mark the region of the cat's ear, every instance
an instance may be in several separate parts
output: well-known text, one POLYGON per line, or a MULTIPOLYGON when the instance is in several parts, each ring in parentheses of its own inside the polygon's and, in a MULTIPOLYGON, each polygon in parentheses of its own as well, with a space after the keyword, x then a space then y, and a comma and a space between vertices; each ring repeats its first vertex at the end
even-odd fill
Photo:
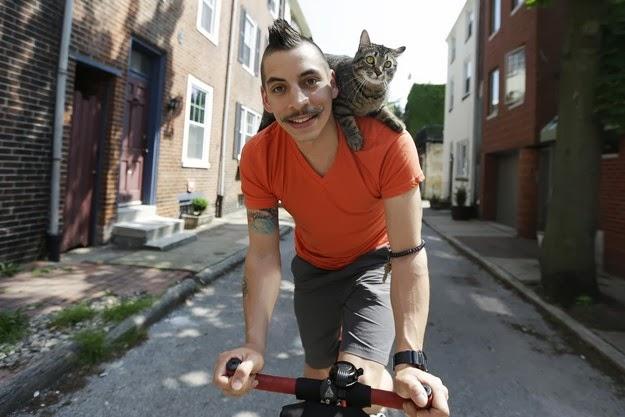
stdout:
POLYGON ((365 30, 363 30, 360 37, 360 42, 359 47, 368 46, 371 44, 369 36, 367 31, 365 30))
POLYGON ((406 49, 406 47, 405 46, 401 46, 401 47, 394 49, 395 56, 398 56, 402 54, 406 49))

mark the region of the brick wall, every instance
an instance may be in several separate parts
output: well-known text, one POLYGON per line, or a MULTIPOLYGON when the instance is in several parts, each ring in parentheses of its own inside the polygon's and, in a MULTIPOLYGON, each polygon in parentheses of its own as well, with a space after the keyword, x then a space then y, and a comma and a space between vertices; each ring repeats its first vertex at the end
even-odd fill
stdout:
POLYGON ((59 2, 6 0, 0 6, 0 19, 2 23, 0 35, 0 262, 23 262, 37 257, 45 250, 44 246, 49 204, 50 159, 54 113, 55 90, 58 47, 63 9, 59 2))
POLYGON ((537 211, 537 195, 538 191, 537 180, 537 175, 539 159, 539 151, 535 148, 522 148, 519 153, 519 160, 518 165, 519 175, 517 225, 518 235, 525 238, 532 239, 536 238, 537 211))
POLYGON ((620 140, 620 148, 618 156, 603 160, 601 166, 600 195, 600 225, 604 232, 604 269, 608 272, 625 277, 625 137, 620 140))

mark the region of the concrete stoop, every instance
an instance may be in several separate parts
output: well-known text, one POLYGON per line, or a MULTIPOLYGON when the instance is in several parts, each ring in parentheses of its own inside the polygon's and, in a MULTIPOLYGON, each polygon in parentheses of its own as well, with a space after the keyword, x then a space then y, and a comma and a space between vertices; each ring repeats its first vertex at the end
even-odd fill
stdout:
POLYGON ((180 219, 169 218, 156 216, 156 206, 149 206, 139 205, 119 209, 118 216, 118 222, 113 225, 111 241, 116 246, 127 249, 138 249, 142 248, 158 250, 168 250, 197 239, 194 233, 184 231, 184 221, 180 219))

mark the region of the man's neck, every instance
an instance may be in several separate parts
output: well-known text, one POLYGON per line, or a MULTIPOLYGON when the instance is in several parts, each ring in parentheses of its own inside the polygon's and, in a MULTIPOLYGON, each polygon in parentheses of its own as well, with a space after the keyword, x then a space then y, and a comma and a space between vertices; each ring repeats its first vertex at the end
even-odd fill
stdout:
POLYGON ((330 117, 326 125, 317 138, 307 141, 294 141, 304 157, 310 165, 319 175, 324 176, 333 164, 338 150, 338 131, 334 117, 330 117))

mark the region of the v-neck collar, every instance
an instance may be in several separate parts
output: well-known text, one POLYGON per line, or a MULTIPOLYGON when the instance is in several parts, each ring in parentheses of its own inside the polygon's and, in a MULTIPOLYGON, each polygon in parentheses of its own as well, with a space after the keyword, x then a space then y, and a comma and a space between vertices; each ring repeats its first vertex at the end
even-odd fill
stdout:
POLYGON ((314 169, 297 146, 294 139, 287 134, 287 138, 290 142, 290 147, 295 154, 299 163, 312 177, 321 182, 326 182, 327 180, 337 168, 340 159, 344 151, 345 141, 342 130, 337 123, 337 135, 338 145, 334 160, 325 174, 321 175, 314 169))

